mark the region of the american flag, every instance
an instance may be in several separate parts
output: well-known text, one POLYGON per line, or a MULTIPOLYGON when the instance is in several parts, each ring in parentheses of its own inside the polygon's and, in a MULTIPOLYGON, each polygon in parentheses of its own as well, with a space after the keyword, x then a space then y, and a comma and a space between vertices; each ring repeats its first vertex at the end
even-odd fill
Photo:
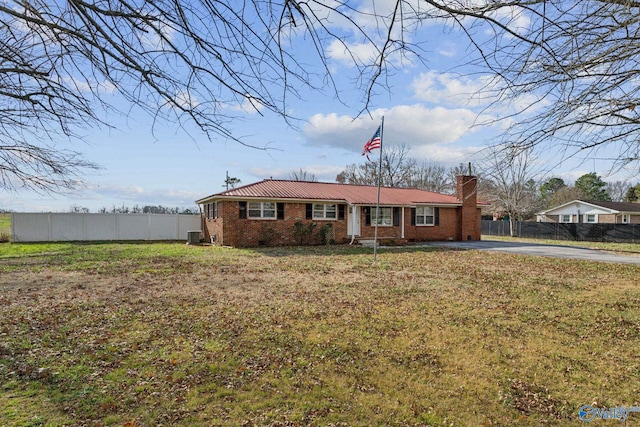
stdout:
POLYGON ((381 130, 381 126, 379 126, 374 134, 371 139, 366 142, 362 153, 363 156, 366 155, 368 159, 368 154, 372 152, 371 151, 375 149, 379 149, 381 146, 381 139, 380 134, 381 130))

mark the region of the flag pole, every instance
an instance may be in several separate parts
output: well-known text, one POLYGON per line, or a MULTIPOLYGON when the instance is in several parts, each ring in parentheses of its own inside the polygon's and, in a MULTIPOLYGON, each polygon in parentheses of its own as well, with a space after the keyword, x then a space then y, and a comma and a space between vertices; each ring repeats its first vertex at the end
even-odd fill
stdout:
POLYGON ((384 121, 384 115, 381 119, 380 130, 380 154, 378 170, 378 180, 377 195, 376 216, 375 220, 374 243, 374 263, 377 258, 378 236, 378 226, 380 218, 380 198, 382 162, 383 153, 383 149, 382 145, 383 141, 384 121))

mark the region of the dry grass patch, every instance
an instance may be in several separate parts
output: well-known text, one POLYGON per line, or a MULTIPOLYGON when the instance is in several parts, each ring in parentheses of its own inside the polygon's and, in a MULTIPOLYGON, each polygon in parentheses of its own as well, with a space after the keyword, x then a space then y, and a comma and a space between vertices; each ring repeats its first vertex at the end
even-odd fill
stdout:
POLYGON ((577 420, 579 406, 586 404, 638 406, 640 363, 634 353, 640 342, 640 267, 467 251, 414 250, 382 252, 374 266, 369 251, 342 247, 277 249, 250 251, 180 245, 84 245, 62 248, 63 256, 0 256, 0 350, 0 425, 261 425, 563 425, 577 420))

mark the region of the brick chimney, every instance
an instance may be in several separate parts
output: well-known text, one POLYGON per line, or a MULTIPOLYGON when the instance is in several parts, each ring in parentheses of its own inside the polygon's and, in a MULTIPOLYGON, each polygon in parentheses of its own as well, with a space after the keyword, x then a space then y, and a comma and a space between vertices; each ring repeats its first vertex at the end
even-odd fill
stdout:
POLYGON ((480 210, 477 205, 477 177, 469 175, 461 175, 457 177, 457 187, 456 194, 457 198, 462 204, 459 213, 459 234, 460 240, 480 240, 481 232, 481 217, 480 210))

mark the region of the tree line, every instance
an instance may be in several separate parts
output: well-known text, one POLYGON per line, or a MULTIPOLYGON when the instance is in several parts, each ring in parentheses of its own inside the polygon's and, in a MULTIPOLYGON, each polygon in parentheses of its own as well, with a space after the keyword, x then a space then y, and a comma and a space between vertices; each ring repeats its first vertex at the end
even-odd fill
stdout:
MULTIPOLYGON (((106 214, 106 213, 145 214, 199 214, 200 210, 197 206, 193 207, 171 207, 160 205, 147 205, 143 206, 135 205, 131 207, 124 205, 118 206, 112 205, 112 208, 103 207, 97 210, 97 213, 106 214)), ((68 212, 75 213, 90 213, 90 209, 79 205, 71 205, 68 212)))

